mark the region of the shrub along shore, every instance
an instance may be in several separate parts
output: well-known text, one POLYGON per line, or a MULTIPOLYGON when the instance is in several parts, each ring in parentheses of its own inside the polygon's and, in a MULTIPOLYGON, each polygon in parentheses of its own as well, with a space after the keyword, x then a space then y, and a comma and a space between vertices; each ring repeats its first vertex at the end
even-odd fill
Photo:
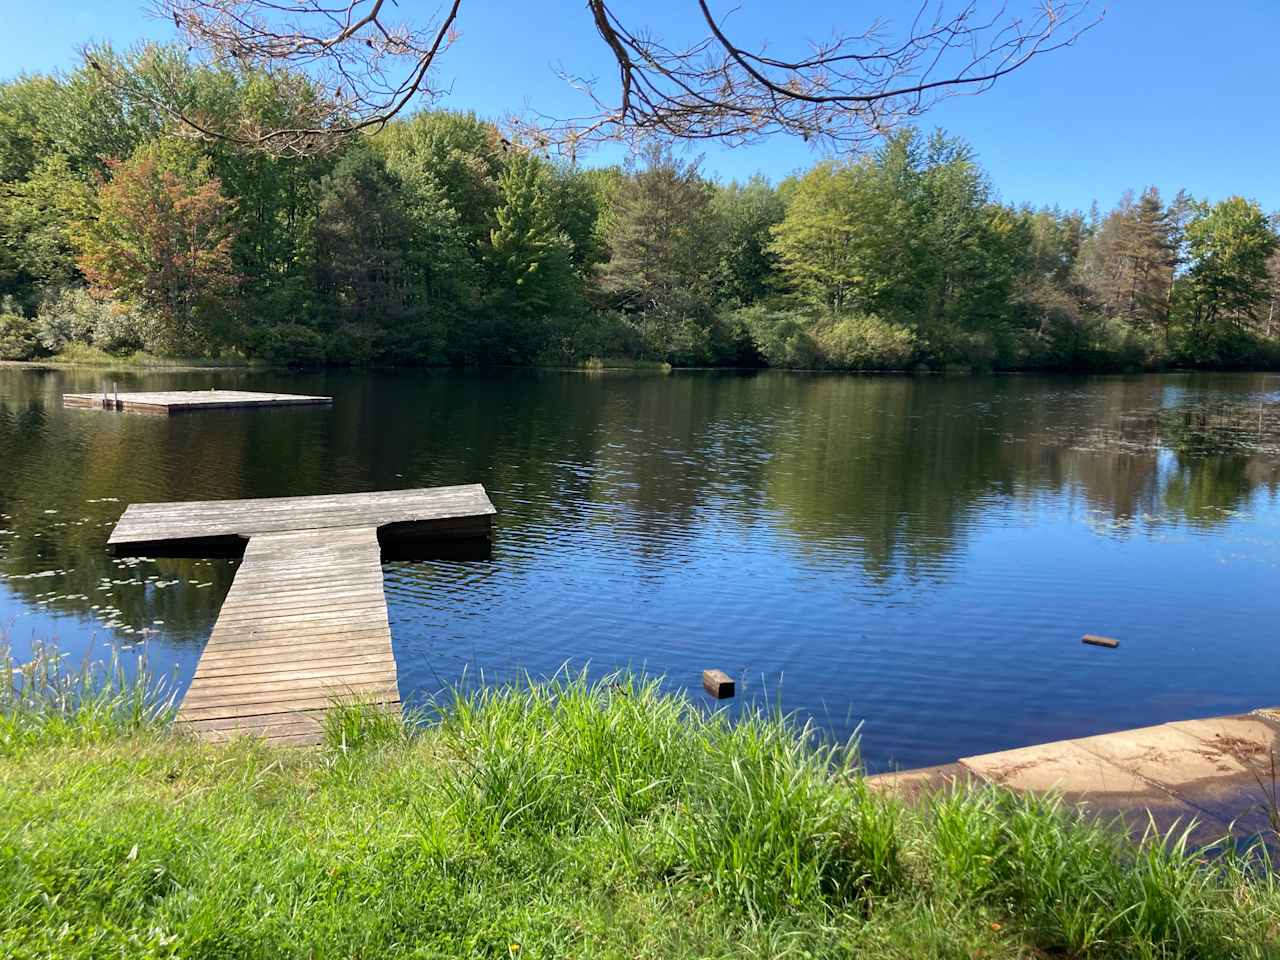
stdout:
POLYGON ((849 748, 826 747, 782 718, 750 715, 733 723, 684 697, 663 694, 653 682, 622 676, 592 683, 582 675, 459 695, 444 708, 407 719, 353 703, 334 703, 321 748, 269 748, 249 739, 215 746, 174 733, 165 699, 122 673, 65 678, 46 663, 19 669, 0 702, 0 950, 5 957, 351 957, 355 956, 622 957, 1280 957, 1280 881, 1270 865, 1235 851, 1204 856, 1173 836, 1134 843, 1103 825, 1080 821, 1059 802, 985 790, 940 794, 911 807, 868 790, 849 748))

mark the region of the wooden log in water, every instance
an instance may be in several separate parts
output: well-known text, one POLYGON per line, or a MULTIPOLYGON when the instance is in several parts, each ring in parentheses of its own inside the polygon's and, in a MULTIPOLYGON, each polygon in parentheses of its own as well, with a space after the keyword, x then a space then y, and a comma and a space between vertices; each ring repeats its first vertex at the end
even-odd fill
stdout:
POLYGON ((708 669, 703 672, 702 679, 704 689, 713 697, 717 699, 724 699, 733 697, 736 691, 735 682, 730 676, 720 669, 708 669))
POLYGON ((1097 646, 1113 649, 1119 647, 1119 640, 1112 638, 1098 635, 1086 634, 1082 637, 1082 643, 1097 646))

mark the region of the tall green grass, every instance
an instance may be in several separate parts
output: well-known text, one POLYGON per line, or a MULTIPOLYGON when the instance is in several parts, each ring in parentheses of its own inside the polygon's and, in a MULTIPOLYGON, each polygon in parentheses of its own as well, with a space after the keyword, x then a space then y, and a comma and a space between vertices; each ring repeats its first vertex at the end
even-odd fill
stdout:
POLYGON ((263 367, 262 363, 251 361, 240 355, 230 355, 223 357, 191 357, 161 356, 141 351, 125 354, 114 354, 88 344, 77 342, 68 342, 55 356, 38 362, 45 365, 95 367, 123 370, 136 369, 156 369, 177 370, 186 369, 263 367))
POLYGON ((348 957, 352 956, 627 957, 779 956, 920 957, 1280 957, 1280 888, 1269 864, 1231 852, 1212 857, 1188 848, 1184 834, 1130 841, 1104 824, 1086 821, 1054 798, 1017 797, 992 789, 947 791, 911 807, 867 789, 851 745, 822 744, 811 731, 775 714, 752 714, 733 722, 641 677, 623 675, 598 681, 567 673, 547 682, 463 692, 405 720, 349 698, 334 704, 319 749, 269 748, 248 740, 215 746, 156 733, 161 712, 135 710, 136 721, 88 724, 92 735, 66 733, 75 709, 57 698, 27 698, 11 714, 52 712, 54 721, 24 720, 21 748, 0 755, 0 956, 348 957))
POLYGON ((975 902, 1002 909, 1016 919, 1037 946, 1071 956, 1113 952, 1120 944, 1133 957, 1274 956, 1279 949, 1276 876, 1261 845, 1243 853, 1228 845, 1210 852, 1190 846, 1191 824, 1181 824, 1164 834, 1150 829, 1139 843, 1130 841, 1118 824, 1079 817, 1054 796, 1017 795, 993 789, 947 791, 930 798, 921 822, 920 844, 925 859, 943 880, 941 886, 975 902))
POLYGON ((404 740, 412 735, 414 720, 402 714, 400 706, 369 702, 355 694, 344 693, 333 697, 324 717, 322 727, 323 742, 330 750, 344 754, 404 740))
POLYGON ((36 642, 31 657, 19 664, 7 636, 0 632, 0 749, 0 757, 28 747, 102 740, 163 729, 173 712, 174 700, 171 684, 151 671, 145 655, 136 658, 130 670, 113 648, 105 661, 86 658, 74 664, 52 643, 36 642))

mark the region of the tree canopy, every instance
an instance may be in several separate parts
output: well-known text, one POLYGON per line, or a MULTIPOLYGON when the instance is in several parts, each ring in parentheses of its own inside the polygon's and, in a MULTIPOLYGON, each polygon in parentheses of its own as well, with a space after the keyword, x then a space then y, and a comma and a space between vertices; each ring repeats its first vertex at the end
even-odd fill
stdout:
MULTIPOLYGON (((248 357, 284 363, 573 364, 615 359, 693 365, 773 365, 840 369, 973 368, 1125 369, 1174 364, 1230 366, 1279 363, 1280 252, 1275 218, 1241 195, 1215 202, 1149 189, 1127 193, 1106 213, 1009 206, 964 140, 906 127, 860 157, 822 161, 775 184, 763 176, 730 184, 707 177, 698 160, 654 141, 623 166, 589 168, 511 144, 494 123, 467 113, 426 112, 395 119, 379 132, 354 136, 323 155, 274 156, 224 139, 191 137, 163 108, 127 96, 87 65, 64 76, 22 78, 0 85, 0 293, 6 298, 4 354, 18 358, 82 348, 248 357)), ((191 63, 177 50, 147 48, 117 57, 131 76, 174 87, 208 116, 237 114, 248 103, 267 121, 296 115, 321 94, 307 80, 191 63)))

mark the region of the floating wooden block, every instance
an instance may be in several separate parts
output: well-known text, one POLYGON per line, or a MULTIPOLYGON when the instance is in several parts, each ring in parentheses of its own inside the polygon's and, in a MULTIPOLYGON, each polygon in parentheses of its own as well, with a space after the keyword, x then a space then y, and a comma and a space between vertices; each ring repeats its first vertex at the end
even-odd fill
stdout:
POLYGON ((1082 638, 1082 643, 1109 648, 1115 648, 1119 646, 1119 641, 1113 638, 1097 635, 1085 634, 1082 638))
POLYGON ((708 669, 703 672, 703 687, 712 697, 719 699, 732 698, 735 694, 735 682, 729 675, 718 669, 708 669))

